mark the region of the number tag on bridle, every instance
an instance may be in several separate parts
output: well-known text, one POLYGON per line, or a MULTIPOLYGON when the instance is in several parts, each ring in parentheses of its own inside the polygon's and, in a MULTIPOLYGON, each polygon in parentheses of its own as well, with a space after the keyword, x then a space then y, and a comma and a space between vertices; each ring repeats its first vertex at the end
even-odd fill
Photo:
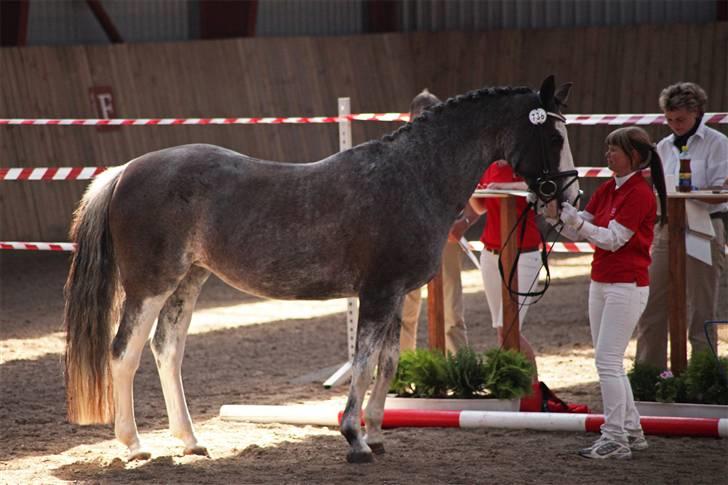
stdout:
POLYGON ((534 125, 540 125, 546 122, 548 114, 543 108, 538 108, 530 111, 529 118, 530 122, 534 125))

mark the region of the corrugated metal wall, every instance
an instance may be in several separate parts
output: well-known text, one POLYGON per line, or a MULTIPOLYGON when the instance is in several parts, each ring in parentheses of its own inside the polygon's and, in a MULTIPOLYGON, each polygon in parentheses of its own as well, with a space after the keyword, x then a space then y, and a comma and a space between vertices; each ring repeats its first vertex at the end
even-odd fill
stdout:
MULTIPOLYGON (((473 31, 519 28, 546 28, 681 23, 701 23, 715 21, 717 14, 717 0, 404 0, 399 3, 400 32, 473 31)), ((310 36, 353 35, 362 33, 365 21, 364 0, 259 0, 256 29, 258 36, 310 36)), ((100 0, 126 42, 180 41, 198 39, 198 0, 100 0)), ((30 4, 28 45, 108 44, 105 34, 84 0, 32 0, 30 4)))
POLYGON ((363 23, 363 0, 259 0, 257 16, 256 31, 256 36, 313 36, 348 35, 362 33, 363 23))
MULTIPOLYGON (((125 42, 151 42, 187 40, 197 38, 197 0, 100 0, 125 42)), ((28 45, 106 44, 110 42, 101 26, 84 0, 31 0, 29 4, 28 35, 28 45)))
POLYGON ((405 0, 401 5, 402 31, 442 31, 453 30, 476 31, 517 28, 545 28, 630 25, 637 24, 696 23, 715 21, 717 12, 715 0, 458 0, 405 0))

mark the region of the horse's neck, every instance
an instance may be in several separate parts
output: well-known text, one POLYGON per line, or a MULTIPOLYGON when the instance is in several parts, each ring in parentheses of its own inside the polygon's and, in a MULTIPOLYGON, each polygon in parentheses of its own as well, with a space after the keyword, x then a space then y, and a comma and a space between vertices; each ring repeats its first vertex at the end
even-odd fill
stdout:
POLYGON ((499 157, 495 141, 499 128, 497 112, 498 98, 479 102, 463 102, 460 106, 443 108, 439 111, 430 114, 428 119, 417 121, 410 130, 402 134, 402 140, 398 140, 397 146, 402 152, 402 159, 411 165, 407 168, 413 175, 414 181, 424 187, 430 199, 438 202, 446 210, 456 210, 462 207, 470 196, 488 163, 499 157), (412 159, 412 153, 420 154, 417 160, 412 159))

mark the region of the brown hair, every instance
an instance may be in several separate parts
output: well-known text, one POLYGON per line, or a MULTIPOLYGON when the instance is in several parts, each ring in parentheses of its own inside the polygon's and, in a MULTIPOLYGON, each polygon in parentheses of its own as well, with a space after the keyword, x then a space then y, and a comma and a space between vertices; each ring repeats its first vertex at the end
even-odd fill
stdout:
POLYGON ((644 129, 634 126, 629 126, 615 130, 608 134, 605 141, 607 145, 617 146, 622 150, 632 159, 633 150, 639 155, 639 165, 635 167, 633 159, 633 170, 639 170, 649 167, 651 171, 651 175, 652 183, 658 192, 661 208, 660 223, 663 224, 667 222, 666 188, 662 163, 654 145, 651 141, 649 135, 644 129))
POLYGON ((424 89, 411 101, 410 110, 410 116, 411 120, 415 117, 421 114, 425 109, 430 107, 441 102, 439 98, 433 94, 428 91, 428 89, 424 89))
POLYGON ((698 112, 701 116, 704 112, 705 106, 707 102, 707 93, 698 85, 691 82, 681 82, 669 86, 663 89, 659 97, 659 106, 663 112, 685 109, 688 111, 698 112))

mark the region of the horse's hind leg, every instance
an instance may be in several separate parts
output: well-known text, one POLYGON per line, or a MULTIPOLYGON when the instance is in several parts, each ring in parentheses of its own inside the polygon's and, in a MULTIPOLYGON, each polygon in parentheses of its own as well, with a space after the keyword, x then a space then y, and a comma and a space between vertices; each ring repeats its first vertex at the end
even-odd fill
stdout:
POLYGON ((379 355, 376 381, 367 403, 365 414, 366 435, 365 439, 374 454, 384 454, 384 440, 382 432, 382 423, 386 396, 390 388, 391 383, 397 369, 399 357, 399 341, 401 320, 398 314, 392 321, 387 323, 388 329, 379 355))
POLYGON ((341 430, 351 447, 347 455, 347 462, 369 462, 373 461, 372 452, 362 435, 360 422, 363 399, 371 381, 374 364, 379 357, 382 345, 391 329, 391 322, 401 301, 401 297, 370 297, 362 296, 361 301, 357 334, 356 350, 353 362, 351 387, 346 406, 342 419, 341 430))
POLYGON ((152 326, 168 294, 142 298, 127 292, 125 303, 118 331, 112 342, 112 350, 111 371, 112 375, 115 412, 115 434, 118 440, 129 448, 129 460, 150 458, 151 454, 141 446, 134 415, 133 398, 133 380, 138 367, 143 349, 151 331, 152 326))
POLYGON ((207 449, 197 441, 185 398, 181 374, 181 367, 184 354, 186 338, 193 311, 201 289, 210 274, 209 270, 199 267, 193 266, 174 292, 167 300, 159 315, 156 331, 152 343, 152 348, 159 374, 165 400, 171 434, 184 442, 184 454, 208 455, 207 449))

